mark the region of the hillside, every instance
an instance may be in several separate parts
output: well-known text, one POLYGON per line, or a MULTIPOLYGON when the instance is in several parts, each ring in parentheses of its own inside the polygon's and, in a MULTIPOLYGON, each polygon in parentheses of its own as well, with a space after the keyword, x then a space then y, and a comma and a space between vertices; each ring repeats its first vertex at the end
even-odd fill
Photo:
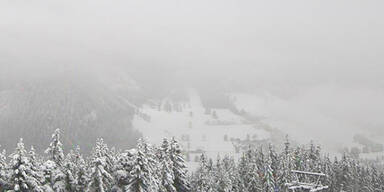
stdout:
POLYGON ((127 95, 135 90, 134 84, 123 74, 115 74, 108 76, 89 76, 85 73, 83 74, 69 75, 64 73, 54 76, 25 79, 11 82, 4 86, 0 90, 0 129, 3 133, 0 136, 0 144, 9 149, 15 145, 14 141, 23 136, 26 143, 35 145, 38 150, 43 150, 42 146, 46 146, 50 135, 54 129, 59 128, 63 131, 63 142, 66 149, 80 145, 83 150, 88 152, 91 148, 91 144, 99 137, 103 137, 108 143, 121 147, 130 147, 134 145, 140 134, 131 130, 131 122, 134 112, 133 107, 126 102, 133 99, 127 95))

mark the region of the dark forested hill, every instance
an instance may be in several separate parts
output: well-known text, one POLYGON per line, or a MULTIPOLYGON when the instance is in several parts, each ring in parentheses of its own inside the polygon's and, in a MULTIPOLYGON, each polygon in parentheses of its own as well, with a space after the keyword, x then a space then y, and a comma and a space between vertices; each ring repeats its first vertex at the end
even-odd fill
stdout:
POLYGON ((86 73, 82 74, 70 75, 64 73, 42 78, 19 78, 15 80, 4 83, 0 90, 0 144, 6 148, 13 148, 19 137, 23 137, 26 143, 34 145, 39 150, 49 142, 49 136, 55 128, 60 128, 63 133, 63 142, 66 149, 79 145, 86 151, 90 150, 90 145, 99 137, 103 137, 107 143, 122 147, 129 147, 134 145, 139 135, 140 134, 132 130, 131 122, 134 112, 134 108, 126 101, 131 99, 130 95, 133 82, 129 82, 121 76, 105 77, 87 76, 86 73))

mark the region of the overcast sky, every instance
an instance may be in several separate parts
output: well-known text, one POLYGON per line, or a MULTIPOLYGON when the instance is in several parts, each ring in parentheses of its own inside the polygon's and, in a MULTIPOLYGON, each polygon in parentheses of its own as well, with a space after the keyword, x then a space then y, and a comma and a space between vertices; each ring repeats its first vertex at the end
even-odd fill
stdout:
POLYGON ((362 1, 358 0, 285 1, 221 0, 196 0, 192 1, 180 0, 117 0, 113 1, 103 0, 36 0, 32 1, 22 0, 1 0, 0 5, 0 64, 19 63, 29 65, 45 64, 50 65, 66 64, 70 63, 92 65, 96 63, 134 65, 151 64, 176 66, 182 69, 213 72, 211 69, 217 69, 217 73, 234 75, 246 73, 273 81, 327 81, 331 80, 352 82, 383 83, 384 22, 383 1, 377 0, 362 1))
MULTIPOLYGON (((379 127, 384 124, 381 119, 383 113, 384 59, 384 0, 305 0, 299 1, 273 0, 78 0, 0 0, 0 68, 5 74, 11 67, 29 72, 33 69, 43 74, 66 65, 79 65, 90 71, 94 65, 123 65, 134 68, 153 66, 169 69, 193 76, 217 76, 253 82, 254 81, 267 87, 272 86, 294 88, 304 86, 306 91, 296 96, 292 104, 305 106, 304 115, 307 108, 329 112, 333 118, 356 121, 373 124, 379 127)), ((286 109, 277 108, 287 114, 292 113, 286 109)))

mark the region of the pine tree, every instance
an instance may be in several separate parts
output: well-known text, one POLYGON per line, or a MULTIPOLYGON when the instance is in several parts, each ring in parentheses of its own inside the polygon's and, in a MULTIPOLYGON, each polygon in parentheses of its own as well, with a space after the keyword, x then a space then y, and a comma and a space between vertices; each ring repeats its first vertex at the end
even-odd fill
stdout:
POLYGON ((341 185, 342 183, 344 190, 349 191, 350 186, 351 188, 352 177, 351 162, 349 161, 350 159, 344 154, 341 161, 340 162, 340 166, 341 170, 338 178, 341 185))
POLYGON ((117 161, 116 170, 114 175, 115 179, 116 182, 114 187, 125 191, 129 189, 130 180, 130 173, 133 167, 133 162, 137 153, 137 150, 133 149, 129 150, 126 151, 126 152, 119 155, 119 157, 117 161))
POLYGON ((110 157, 108 153, 108 149, 106 145, 103 141, 102 139, 98 139, 92 155, 91 165, 90 182, 89 182, 87 187, 87 191, 103 192, 107 191, 111 189, 114 183, 114 180, 110 172, 112 168, 112 162, 110 161, 110 157))
POLYGON ((240 183, 240 177, 238 173, 235 161, 233 157, 225 156, 223 159, 223 169, 227 174, 228 172, 228 177, 231 183, 231 187, 232 187, 230 191, 233 192, 240 192, 241 190, 239 189, 240 183))
POLYGON ((104 158, 105 164, 105 170, 110 173, 114 172, 115 168, 115 160, 116 162, 113 152, 108 148, 107 144, 105 144, 103 139, 102 138, 98 138, 100 139, 97 139, 95 148, 93 151, 93 157, 91 158, 100 158, 100 157, 104 158))
POLYGON ((292 181, 291 170, 292 170, 294 166, 293 163, 294 163, 293 156, 291 148, 291 144, 289 140, 288 136, 286 136, 286 141, 284 144, 284 152, 280 155, 281 163, 280 170, 281 168, 281 174, 279 178, 278 176, 279 184, 279 188, 284 188, 286 183, 288 183, 292 181))
POLYGON ((48 171, 50 175, 49 174, 49 179, 50 187, 56 192, 65 192, 67 187, 66 178, 66 171, 63 167, 64 162, 65 158, 61 141, 60 140, 60 129, 56 129, 51 138, 51 142, 49 146, 45 151, 45 153, 49 155, 49 160, 50 160, 54 163, 49 162, 48 161, 46 165, 51 166, 45 171, 48 171))
POLYGON ((31 148, 28 154, 29 154, 29 157, 32 164, 34 168, 38 169, 39 168, 41 163, 40 159, 38 159, 34 148, 32 145, 31 148))
POLYGON ((215 173, 216 189, 214 189, 218 192, 232 192, 232 187, 233 189, 232 183, 229 176, 229 172, 226 170, 220 157, 219 155, 217 158, 217 160, 215 173))
POLYGON ((133 162, 132 169, 130 173, 131 177, 129 182, 130 184, 126 190, 128 192, 154 192, 157 190, 159 182, 155 180, 153 170, 154 170, 153 163, 156 160, 152 159, 154 157, 153 152, 151 152, 149 147, 147 143, 141 139, 139 139, 137 146, 137 151, 134 157, 133 162))
POLYGON ((77 171, 76 166, 73 151, 71 151, 66 157, 64 161, 63 162, 63 167, 62 167, 64 178, 64 187, 66 190, 67 191, 76 191, 77 186, 76 169, 77 171))
POLYGON ((237 168, 236 172, 237 172, 239 177, 237 178, 239 179, 237 184, 238 186, 238 191, 241 191, 248 192, 248 188, 249 184, 248 180, 248 170, 249 172, 248 165, 248 160, 244 152, 240 158, 237 168))
POLYGON ((174 188, 175 186, 177 192, 189 192, 190 190, 190 184, 187 177, 187 167, 184 160, 180 146, 177 141, 173 137, 170 143, 170 152, 169 150, 170 157, 173 167, 174 181, 173 180, 174 188))
POLYGON ((0 151, 0 177, 4 177, 3 176, 5 173, 7 167, 6 152, 4 149, 1 153, 0 151))
POLYGON ((60 140, 60 129, 56 129, 54 133, 52 136, 51 142, 49 146, 46 150, 45 153, 49 154, 49 159, 56 163, 59 166, 61 166, 64 159, 65 158, 64 155, 61 141, 60 140))
MULTIPOLYGON (((251 192, 254 191, 259 191, 261 188, 261 181, 259 173, 260 173, 259 167, 256 156, 257 152, 249 148, 243 155, 240 160, 239 171, 240 171, 241 183, 242 190, 251 192)), ((261 159, 259 159, 259 161, 264 161, 261 159)))
POLYGON ((293 154, 294 162, 294 170, 305 170, 305 166, 304 163, 305 161, 304 156, 302 152, 302 149, 299 147, 298 147, 294 150, 293 154))
POLYGON ((156 148, 155 148, 151 145, 150 145, 148 141, 144 139, 138 142, 142 144, 141 145, 142 150, 146 156, 146 158, 148 161, 148 165, 152 173, 151 176, 152 181, 151 190, 156 191, 158 191, 158 189, 160 185, 160 181, 156 176, 155 171, 158 171, 159 162, 158 159, 155 154, 156 148))
POLYGON ((0 191, 5 188, 9 188, 9 184, 8 181, 9 177, 8 172, 8 166, 6 158, 6 152, 4 149, 0 154, 0 191))
POLYGON ((169 141, 165 138, 164 138, 161 146, 159 152, 159 156, 160 165, 159 163, 160 169, 160 177, 161 179, 159 189, 160 192, 177 192, 175 187, 174 184, 174 179, 175 177, 173 169, 173 163, 170 158, 170 146, 169 141))
POLYGON ((270 158, 269 157, 264 168, 264 175, 263 182, 264 180, 263 187, 263 191, 268 192, 274 192, 275 190, 276 182, 275 184, 275 179, 273 174, 274 170, 272 168, 272 162, 270 158))
POLYGON ((105 157, 98 157, 100 158, 96 158, 92 161, 92 165, 90 177, 90 181, 87 187, 86 191, 91 192, 105 192, 112 188, 113 183, 114 179, 113 178, 105 169, 106 165, 106 161, 105 157))
POLYGON ((208 164, 209 164, 207 159, 205 155, 203 153, 200 158, 200 165, 194 176, 194 187, 193 191, 200 192, 212 192, 212 185, 211 187, 212 181, 212 177, 210 173, 210 169, 208 164))
POLYGON ((32 166, 31 169, 36 173, 36 177, 41 183, 45 180, 44 179, 41 169, 41 161, 37 156, 35 150, 33 146, 31 146, 31 148, 28 154, 29 156, 30 161, 32 166))
POLYGON ((327 176, 322 182, 324 184, 328 185, 330 191, 334 191, 335 189, 335 185, 336 177, 335 173, 333 169, 333 164, 329 157, 329 155, 328 155, 326 156, 325 156, 323 161, 322 162, 322 172, 328 175, 327 176))
POLYGON ((37 192, 43 191, 39 179, 39 175, 34 169, 29 157, 28 156, 27 152, 24 147, 23 141, 21 138, 14 153, 10 155, 10 181, 11 187, 13 191, 28 192, 32 191, 37 192))
POLYGON ((44 186, 45 191, 53 191, 52 187, 54 184, 54 177, 55 171, 57 168, 57 167, 56 163, 50 160, 48 160, 44 162, 41 167, 42 176, 43 176, 42 182, 43 188, 44 186))
POLYGON ((88 166, 82 155, 80 153, 80 147, 76 147, 75 152, 74 150, 72 154, 71 152, 73 162, 74 162, 75 167, 75 171, 74 171, 76 183, 76 187, 75 191, 78 192, 82 192, 86 190, 87 184, 89 180, 88 171, 87 173, 88 166))
POLYGON ((278 178, 283 174, 281 173, 280 172, 280 162, 277 154, 276 153, 272 144, 269 144, 268 160, 267 163, 269 163, 270 169, 269 171, 268 169, 268 174, 270 174, 269 172, 270 170, 272 174, 271 175, 272 178, 270 180, 271 184, 267 184, 272 188, 273 186, 273 190, 271 191, 275 191, 276 188, 277 190, 285 184, 283 183, 279 183, 278 178))
POLYGON ((56 192, 66 192, 67 183, 66 182, 66 176, 64 172, 63 174, 63 168, 57 166, 56 169, 53 170, 52 175, 53 182, 52 189, 56 192))

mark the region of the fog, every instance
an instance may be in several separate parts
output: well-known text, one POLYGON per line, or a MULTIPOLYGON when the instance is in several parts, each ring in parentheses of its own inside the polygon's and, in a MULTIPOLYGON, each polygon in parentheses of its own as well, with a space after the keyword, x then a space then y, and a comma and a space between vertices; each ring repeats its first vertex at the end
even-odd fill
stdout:
MULTIPOLYGON (((349 142, 354 134, 362 132, 383 140, 384 88, 384 14, 382 10, 384 2, 377 0, 368 1, 348 0, 297 1, 201 0, 188 1, 184 0, 113 0, 52 0, 1 0, 0 6, 0 89, 9 89, 11 80, 15 79, 28 81, 32 78, 41 78, 45 81, 60 74, 64 76, 74 75, 80 79, 85 79, 89 76, 103 76, 111 71, 124 71, 147 90, 200 86, 216 89, 215 84, 221 82, 235 82, 226 88, 227 92, 240 92, 250 94, 267 93, 275 99, 271 102, 259 103, 249 107, 249 111, 256 115, 266 117, 270 123, 286 132, 304 140, 314 139, 333 146, 343 142, 349 142)), ((0 127, 2 134, 7 135, 8 127, 0 127)), ((152 97, 161 97, 158 92, 152 92, 152 97)))

